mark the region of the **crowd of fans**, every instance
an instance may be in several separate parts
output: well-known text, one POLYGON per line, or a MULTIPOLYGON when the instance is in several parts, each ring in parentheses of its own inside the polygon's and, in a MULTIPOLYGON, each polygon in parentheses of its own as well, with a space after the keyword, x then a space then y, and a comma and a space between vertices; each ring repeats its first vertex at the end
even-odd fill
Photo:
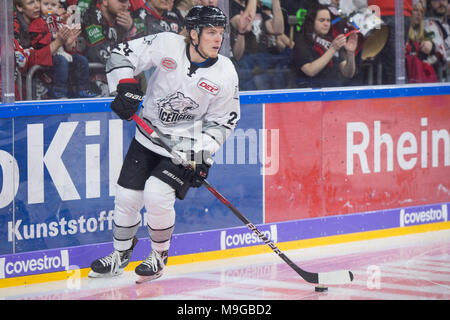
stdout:
MULTIPOLYGON (((41 67, 33 70, 33 99, 85 98, 107 96, 108 92, 103 66, 110 55, 110 50, 124 41, 164 31, 184 34, 184 16, 193 5, 200 4, 224 7, 229 10, 229 54, 235 64, 239 76, 240 90, 256 90, 323 87, 374 84, 397 84, 395 61, 396 45, 394 0, 314 0, 14 0, 14 43, 16 59, 16 79, 25 78, 36 64, 41 67), (378 23, 379 17, 383 21, 383 30, 378 23), (362 16, 364 27, 360 25, 362 16), (375 26, 366 27, 373 22, 375 26)), ((404 30, 406 83, 442 82, 450 80, 449 64, 450 54, 449 0, 404 0, 404 30)), ((16 100, 26 100, 24 85, 16 91, 16 100)), ((141 80, 145 86, 145 75, 141 80)))

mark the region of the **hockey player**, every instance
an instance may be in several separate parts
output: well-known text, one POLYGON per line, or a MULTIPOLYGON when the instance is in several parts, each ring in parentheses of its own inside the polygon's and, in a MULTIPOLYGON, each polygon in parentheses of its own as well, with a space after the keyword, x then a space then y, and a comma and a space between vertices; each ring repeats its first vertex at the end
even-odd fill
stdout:
POLYGON ((212 163, 210 156, 218 150, 235 127, 240 117, 240 108, 238 94, 238 77, 232 62, 226 57, 218 54, 222 44, 227 18, 219 8, 210 6, 194 6, 185 17, 188 35, 184 37, 171 32, 158 33, 124 43, 112 51, 106 67, 109 89, 118 93, 110 107, 122 119, 129 119, 138 109, 139 103, 143 100, 139 114, 145 121, 149 122, 160 132, 159 137, 193 164, 195 169, 187 169, 171 160, 170 154, 160 146, 156 140, 138 127, 125 157, 118 181, 115 203, 113 233, 114 253, 92 262, 90 277, 114 276, 122 273, 128 263, 137 240, 135 236, 141 219, 140 210, 145 205, 152 248, 151 254, 134 270, 140 277, 138 282, 160 278, 167 263, 171 237, 174 230, 175 216, 174 204, 177 197, 182 200, 190 187, 200 187, 207 176, 212 163), (151 67, 155 68, 144 96, 134 77, 151 67))

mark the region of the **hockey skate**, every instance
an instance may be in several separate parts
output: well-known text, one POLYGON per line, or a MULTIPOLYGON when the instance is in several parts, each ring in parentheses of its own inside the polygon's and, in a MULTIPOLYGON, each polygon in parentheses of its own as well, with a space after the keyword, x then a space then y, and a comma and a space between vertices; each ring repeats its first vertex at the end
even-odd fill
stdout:
POLYGON ((136 282, 137 284, 149 281, 154 280, 162 276, 164 267, 167 263, 168 257, 168 251, 159 251, 153 250, 149 255, 141 264, 137 266, 135 270, 136 274, 140 276, 136 282))
POLYGON ((127 250, 123 251, 114 250, 111 254, 102 258, 95 260, 91 265, 91 270, 88 275, 89 277, 94 278, 108 277, 112 277, 120 275, 124 272, 124 268, 129 264, 132 252, 135 246, 138 241, 135 236, 133 239, 131 248, 127 250))

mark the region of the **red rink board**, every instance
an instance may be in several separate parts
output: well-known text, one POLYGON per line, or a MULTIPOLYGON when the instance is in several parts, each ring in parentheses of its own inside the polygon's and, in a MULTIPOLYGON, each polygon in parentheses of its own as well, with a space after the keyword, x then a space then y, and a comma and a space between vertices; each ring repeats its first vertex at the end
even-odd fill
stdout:
MULTIPOLYGON (((450 201, 450 96, 431 96, 334 101, 323 101, 265 104, 265 127, 268 132, 279 129, 279 141, 277 146, 279 155, 279 170, 274 174, 265 174, 265 222, 272 222, 378 210, 450 201)), ((276 150, 273 141, 267 140, 267 154, 271 156, 276 150)))

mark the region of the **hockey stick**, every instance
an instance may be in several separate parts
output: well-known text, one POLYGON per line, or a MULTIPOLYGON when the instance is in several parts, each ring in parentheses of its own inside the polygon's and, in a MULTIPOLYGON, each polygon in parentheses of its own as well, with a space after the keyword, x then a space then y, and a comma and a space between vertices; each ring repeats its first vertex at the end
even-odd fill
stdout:
MULTIPOLYGON (((232 211, 238 219, 239 219, 254 233, 280 257, 284 261, 306 281, 313 284, 331 285, 336 284, 343 284, 350 283, 354 277, 351 271, 342 270, 329 272, 323 272, 317 273, 305 271, 299 267, 292 261, 270 240, 257 228, 232 204, 222 195, 206 180, 202 183, 212 194, 232 211)), ((147 123, 136 114, 131 117, 139 126, 151 136, 154 134, 157 135, 156 129, 147 123)), ((161 139, 159 142, 161 146, 165 149, 178 161, 186 168, 192 168, 191 164, 187 161, 181 158, 181 156, 175 152, 161 139)))

